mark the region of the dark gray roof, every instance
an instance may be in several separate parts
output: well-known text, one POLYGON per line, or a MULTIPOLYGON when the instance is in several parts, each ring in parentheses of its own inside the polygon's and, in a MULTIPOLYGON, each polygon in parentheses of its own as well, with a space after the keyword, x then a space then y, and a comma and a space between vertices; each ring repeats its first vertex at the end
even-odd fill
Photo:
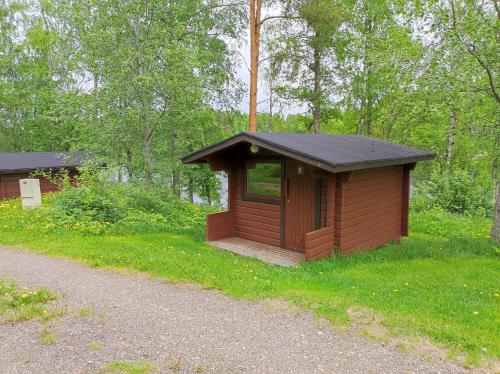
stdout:
POLYGON ((74 168, 81 165, 81 161, 85 158, 85 153, 81 152, 76 153, 66 152, 19 152, 17 153, 0 153, 0 173, 19 171, 26 171, 38 169, 61 168, 74 168))
POLYGON ((329 171, 336 172, 383 166, 402 164, 431 159, 435 157, 434 153, 429 152, 363 136, 347 135, 305 134, 245 132, 191 154, 181 159, 185 163, 193 163, 206 162, 209 155, 216 153, 239 143, 246 143, 255 144, 291 158, 295 158, 307 163, 329 171))

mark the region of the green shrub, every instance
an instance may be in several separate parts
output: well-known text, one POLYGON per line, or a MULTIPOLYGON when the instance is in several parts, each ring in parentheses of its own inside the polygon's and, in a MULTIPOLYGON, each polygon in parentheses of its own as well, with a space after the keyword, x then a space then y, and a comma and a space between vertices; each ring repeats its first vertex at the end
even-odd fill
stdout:
POLYGON ((88 235, 123 235, 137 233, 148 233, 177 230, 188 230, 197 237, 202 237, 205 226, 205 217, 208 213, 215 212, 214 208, 203 205, 196 205, 173 197, 167 187, 147 184, 126 184, 110 182, 105 176, 97 177, 93 173, 83 172, 76 187, 68 183, 62 184, 62 191, 57 193, 51 193, 43 195, 43 203, 41 207, 33 210, 23 210, 19 199, 5 201, 0 203, 0 228, 8 229, 18 226, 26 227, 30 230, 46 233, 74 231, 88 235))
POLYGON ((457 169, 444 174, 433 174, 429 180, 418 183, 412 194, 411 201, 412 209, 416 211, 424 211, 437 208, 449 212, 459 214, 464 214, 474 216, 492 216, 493 206, 492 190, 491 186, 485 186, 478 183, 467 171, 457 169))
POLYGON ((55 212, 72 217, 76 220, 87 221, 107 222, 114 223, 121 219, 125 213, 125 207, 120 204, 118 199, 105 188, 100 188, 96 189, 86 186, 79 187, 69 187, 64 190, 53 200, 55 212))
POLYGON ((129 208, 140 211, 162 214, 166 214, 168 210, 168 202, 173 199, 173 197, 168 189, 162 186, 138 184, 131 185, 128 185, 127 188, 123 188, 124 197, 126 200, 126 204, 129 208))

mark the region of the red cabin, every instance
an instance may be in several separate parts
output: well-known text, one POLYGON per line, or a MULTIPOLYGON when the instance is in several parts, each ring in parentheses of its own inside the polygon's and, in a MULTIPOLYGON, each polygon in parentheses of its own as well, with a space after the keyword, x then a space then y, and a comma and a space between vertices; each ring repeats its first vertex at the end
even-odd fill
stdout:
MULTIPOLYGON (((85 154, 81 153, 55 152, 20 152, 16 153, 0 153, 0 200, 18 197, 21 195, 20 189, 19 180, 29 177, 31 173, 37 170, 49 171, 54 173, 62 169, 67 169, 70 177, 74 177, 78 174, 77 167, 80 166, 85 154)), ((40 180, 40 188, 42 193, 59 190, 58 186, 45 178, 36 177, 40 180)))
MULTIPOLYGON (((185 157, 182 161, 186 163, 208 163, 212 171, 225 171, 228 176, 228 211, 207 216, 206 226, 207 240, 217 246, 232 249, 236 245, 260 250, 280 252, 277 247, 297 253, 299 259, 313 260, 330 256, 334 250, 344 255, 377 247, 392 241, 397 241, 408 234, 408 209, 410 172, 418 161, 432 159, 435 154, 362 136, 313 134, 261 133, 242 133, 203 149, 185 157), (256 242, 265 246, 251 246, 256 242)), ((245 254, 245 249, 241 249, 237 252, 245 254)))

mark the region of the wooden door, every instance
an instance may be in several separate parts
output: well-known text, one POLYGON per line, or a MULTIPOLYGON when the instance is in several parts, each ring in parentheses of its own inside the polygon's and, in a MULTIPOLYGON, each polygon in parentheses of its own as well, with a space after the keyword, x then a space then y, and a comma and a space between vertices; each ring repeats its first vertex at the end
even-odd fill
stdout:
POLYGON ((305 252, 304 242, 306 233, 314 230, 314 186, 313 171, 312 167, 295 160, 287 160, 285 167, 285 187, 284 185, 285 200, 284 248, 299 252, 305 252))

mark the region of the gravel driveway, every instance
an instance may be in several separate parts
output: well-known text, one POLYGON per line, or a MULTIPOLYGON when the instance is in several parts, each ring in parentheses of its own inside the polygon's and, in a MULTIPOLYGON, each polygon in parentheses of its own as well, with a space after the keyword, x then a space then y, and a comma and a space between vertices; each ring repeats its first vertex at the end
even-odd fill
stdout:
POLYGON ((415 352, 404 352, 390 345, 380 344, 348 332, 336 332, 325 326, 321 327, 311 314, 283 307, 272 307, 267 303, 237 301, 214 290, 204 290, 196 286, 174 284, 136 274, 131 275, 91 268, 69 260, 56 259, 20 250, 10 250, 0 247, 0 277, 13 280, 21 286, 32 287, 45 287, 60 294, 59 307, 66 308, 66 315, 50 322, 49 327, 56 339, 53 345, 42 345, 39 332, 45 326, 39 321, 0 325, 0 373, 92 373, 110 362, 146 360, 154 364, 158 372, 165 373, 172 371, 183 373, 207 372, 229 373, 459 373, 465 370, 453 363, 437 359, 423 359, 415 352))

